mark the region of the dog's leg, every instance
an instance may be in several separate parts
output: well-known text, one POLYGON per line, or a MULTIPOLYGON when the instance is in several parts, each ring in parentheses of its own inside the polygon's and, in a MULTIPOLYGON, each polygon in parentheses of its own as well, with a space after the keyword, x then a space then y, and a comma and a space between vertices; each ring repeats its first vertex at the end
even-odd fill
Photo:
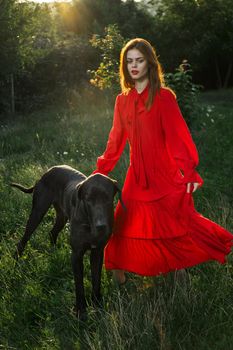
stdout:
POLYGON ((76 304, 76 314, 79 319, 84 320, 86 319, 86 305, 87 307, 85 296, 83 278, 83 257, 85 252, 82 248, 78 250, 72 250, 72 266, 74 277, 75 284, 76 304))
POLYGON ((91 250, 90 261, 91 268, 92 284, 92 300, 93 304, 97 306, 101 306, 102 302, 101 294, 100 290, 101 286, 101 274, 103 262, 103 249, 99 248, 96 248, 91 250))
POLYGON ((64 227, 67 221, 67 219, 64 214, 62 210, 58 205, 54 204, 54 206, 56 213, 56 218, 55 223, 50 233, 50 240, 52 245, 55 245, 57 241, 57 238, 59 233, 64 227))
POLYGON ((16 259, 21 256, 24 250, 26 245, 32 234, 40 223, 44 216, 48 210, 52 203, 52 198, 50 194, 46 193, 47 192, 42 193, 36 189, 35 190, 33 196, 33 201, 31 213, 27 222, 25 232, 22 238, 17 245, 17 249, 14 256, 16 259))

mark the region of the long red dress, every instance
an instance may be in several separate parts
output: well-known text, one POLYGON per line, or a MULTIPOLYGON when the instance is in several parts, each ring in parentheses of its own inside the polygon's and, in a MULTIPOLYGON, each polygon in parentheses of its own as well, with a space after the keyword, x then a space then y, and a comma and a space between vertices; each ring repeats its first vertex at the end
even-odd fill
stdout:
POLYGON ((201 186, 203 181, 195 169, 198 163, 198 154, 190 133, 182 116, 174 95, 169 89, 163 88, 157 93, 150 111, 144 106, 148 96, 148 85, 140 95, 135 88, 130 91, 128 95, 121 94, 117 96, 115 106, 113 124, 104 154, 97 159, 97 168, 94 173, 99 172, 106 175, 113 169, 120 157, 128 140, 130 147, 130 162, 122 192, 122 197, 126 210, 118 203, 115 212, 115 217, 113 233, 105 250, 105 269, 119 269, 147 276, 151 276, 191 266, 212 259, 224 263, 225 257, 230 251, 233 244, 233 235, 220 226, 204 217, 195 210, 192 194, 186 192, 186 183, 191 182, 198 182, 201 186))

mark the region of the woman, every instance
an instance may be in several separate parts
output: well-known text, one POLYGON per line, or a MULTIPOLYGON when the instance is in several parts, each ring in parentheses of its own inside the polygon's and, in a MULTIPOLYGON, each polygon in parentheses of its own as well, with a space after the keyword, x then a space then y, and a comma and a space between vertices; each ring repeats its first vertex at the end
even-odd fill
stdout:
POLYGON ((186 124, 182 116, 174 94, 170 89, 164 87, 162 71, 155 52, 150 43, 143 39, 137 38, 128 42, 122 50, 120 61, 120 73, 122 93, 116 99, 113 124, 104 154, 97 159, 97 168, 94 173, 99 172, 106 175, 113 169, 119 159, 127 141, 130 146, 130 163, 123 188, 122 195, 126 210, 118 203, 116 208, 113 234, 105 250, 105 265, 106 269, 114 270, 115 276, 120 284, 125 282, 124 270, 146 276, 152 276, 174 270, 188 267, 212 259, 224 263, 225 257, 231 250, 233 235, 215 223, 205 218, 195 210, 192 197, 192 192, 202 185, 203 181, 195 169, 198 164, 198 153, 186 124))

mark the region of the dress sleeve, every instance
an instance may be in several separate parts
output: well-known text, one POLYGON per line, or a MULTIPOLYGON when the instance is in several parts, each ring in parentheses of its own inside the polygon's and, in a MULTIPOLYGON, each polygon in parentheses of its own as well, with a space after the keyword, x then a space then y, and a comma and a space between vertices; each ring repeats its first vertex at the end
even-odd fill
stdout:
POLYGON ((196 182, 200 184, 200 187, 203 183, 203 180, 200 176, 195 169, 198 164, 199 160, 198 153, 196 147, 186 123, 183 118, 174 94, 170 91, 166 89, 166 93, 162 98, 162 123, 165 136, 165 141, 167 145, 168 150, 171 155, 176 162, 179 168, 183 174, 185 183, 192 182, 196 182))
POLYGON ((110 131, 106 147, 104 154, 97 158, 97 163, 96 170, 92 173, 101 173, 105 175, 112 171, 120 157, 124 149, 127 139, 127 135, 125 130, 122 124, 121 117, 119 109, 119 96, 117 96, 114 109, 113 125, 110 131))

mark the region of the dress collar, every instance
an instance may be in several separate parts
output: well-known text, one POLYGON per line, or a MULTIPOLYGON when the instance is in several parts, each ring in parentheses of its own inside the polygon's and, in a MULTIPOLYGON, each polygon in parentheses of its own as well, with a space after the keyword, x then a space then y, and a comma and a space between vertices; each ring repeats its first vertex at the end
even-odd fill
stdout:
POLYGON ((149 92, 149 88, 150 84, 148 83, 144 89, 143 88, 142 92, 139 93, 135 87, 132 90, 133 96, 137 98, 143 97, 144 100, 146 100, 148 96, 149 92))

